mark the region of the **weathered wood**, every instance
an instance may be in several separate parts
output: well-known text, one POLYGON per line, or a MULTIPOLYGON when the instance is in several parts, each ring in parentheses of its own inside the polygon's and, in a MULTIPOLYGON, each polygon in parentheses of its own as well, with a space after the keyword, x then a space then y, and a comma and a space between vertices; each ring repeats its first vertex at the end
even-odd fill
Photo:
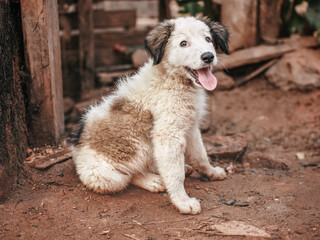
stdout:
POLYGON ((244 77, 240 79, 236 82, 235 86, 240 86, 246 83, 260 74, 269 68, 277 62, 278 62, 278 59, 274 59, 264 64, 260 67, 251 73, 244 77))
POLYGON ((78 5, 78 9, 79 13, 78 17, 79 23, 79 73, 81 85, 81 96, 85 94, 85 92, 89 91, 93 89, 95 85, 94 80, 95 75, 94 48, 94 32, 93 19, 92 0, 79 0, 78 5))
POLYGON ((79 79, 79 55, 78 50, 69 50, 67 51, 62 49, 62 63, 63 85, 63 93, 64 97, 68 96, 74 99, 78 99, 81 97, 80 92, 81 94, 81 85, 79 79))
POLYGON ((123 64, 127 62, 128 62, 127 59, 126 55, 118 52, 111 48, 96 48, 95 51, 95 58, 96 68, 98 68, 104 66, 114 65, 123 64))
MULTIPOLYGON (((113 49, 114 45, 117 44, 128 46, 134 46, 143 45, 145 37, 148 31, 144 30, 133 30, 131 31, 110 31, 95 33, 94 41, 94 45, 96 49, 96 51, 100 51, 102 49, 109 48, 113 49)), ((74 50, 79 48, 79 36, 77 35, 72 35, 69 43, 67 47, 67 50, 74 50)))
POLYGON ((35 158, 33 163, 33 167, 37 169, 45 169, 55 164, 68 160, 72 158, 72 154, 70 150, 68 149, 63 149, 63 150, 56 152, 50 155, 38 158, 35 158))
POLYGON ((258 37, 257 26, 257 20, 258 0, 223 0, 221 8, 221 22, 228 27, 230 33, 230 39, 229 48, 231 52, 237 49, 251 47, 256 45, 258 37))
POLYGON ((170 0, 159 0, 159 21, 161 21, 165 19, 169 19, 171 18, 171 14, 170 10, 169 5, 170 0))
POLYGON ((105 84, 110 84, 114 83, 114 80, 117 79, 118 79, 124 76, 131 75, 137 71, 135 70, 122 70, 124 71, 110 72, 111 73, 102 72, 98 74, 98 79, 100 83, 105 84))
POLYGON ((289 39, 285 40, 284 43, 279 44, 275 45, 262 45, 241 50, 234 52, 227 56, 224 56, 224 58, 219 64, 216 68, 225 69, 239 67, 247 64, 251 64, 256 63, 267 60, 277 57, 281 56, 286 53, 302 48, 315 47, 320 45, 319 41, 314 37, 302 37, 294 36, 289 39))
POLYGON ((27 141, 27 135, 26 116, 24 98, 24 85, 29 79, 28 75, 21 71, 24 63, 23 48, 23 40, 21 26, 20 3, 15 1, 0 1, 0 67, 0 154, 0 201, 6 198, 14 183, 17 177, 19 168, 26 155, 27 141))
POLYGON ((279 36, 282 23, 281 14, 282 8, 284 1, 285 0, 260 0, 259 10, 259 29, 260 37, 264 40, 268 42, 274 42, 279 36))
POLYGON ((129 46, 142 45, 144 44, 144 40, 147 33, 147 31, 145 30, 137 30, 133 31, 115 32, 96 34, 95 37, 95 46, 98 48, 102 48, 109 47, 113 48, 116 43, 119 44, 129 46))
POLYGON ((63 107, 62 88, 61 59, 59 33, 58 10, 57 1, 47 0, 20 0, 21 7, 26 63, 32 80, 28 87, 28 102, 29 106, 28 113, 30 117, 29 125, 30 143, 33 145, 58 144, 60 137, 64 130, 64 122, 63 107))
MULTIPOLYGON (((135 9, 125 10, 118 10, 108 11, 100 9, 96 9, 98 10, 93 10, 93 22, 94 28, 106 28, 117 27, 132 28, 136 26, 136 11, 135 9)), ((77 12, 73 12, 71 13, 61 13, 59 18, 66 17, 70 25, 71 29, 78 29, 78 14, 77 12)))

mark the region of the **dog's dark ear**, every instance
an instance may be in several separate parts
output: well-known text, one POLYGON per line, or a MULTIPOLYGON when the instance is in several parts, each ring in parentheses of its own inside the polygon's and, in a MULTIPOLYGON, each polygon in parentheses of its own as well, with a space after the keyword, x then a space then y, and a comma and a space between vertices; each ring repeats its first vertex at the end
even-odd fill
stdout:
POLYGON ((155 28, 151 31, 148 34, 145 39, 145 47, 153 59, 154 60, 154 64, 156 65, 160 63, 164 53, 165 47, 167 43, 172 31, 173 31, 174 27, 173 23, 168 20, 162 22, 155 28))
POLYGON ((230 54, 229 51, 228 43, 229 39, 229 33, 227 29, 221 24, 217 22, 212 21, 207 17, 202 17, 200 20, 202 21, 209 27, 211 35, 214 41, 216 46, 219 46, 224 53, 229 54, 230 54))

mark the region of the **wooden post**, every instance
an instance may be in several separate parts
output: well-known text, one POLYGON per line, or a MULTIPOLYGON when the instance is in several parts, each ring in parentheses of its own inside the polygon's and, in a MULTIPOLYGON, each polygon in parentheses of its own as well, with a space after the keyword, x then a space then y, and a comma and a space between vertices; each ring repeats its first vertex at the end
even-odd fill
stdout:
POLYGON ((23 53, 23 41, 21 27, 21 23, 20 6, 19 2, 7 0, 0 0, 0 67, 0 154, 0 201, 6 198, 17 178, 20 167, 26 156, 27 141, 26 126, 26 118, 24 98, 24 82, 28 80, 28 76, 22 72, 24 59, 23 53))
POLYGON ((95 67, 94 58, 94 32, 93 19, 92 0, 78 0, 78 10, 79 32, 80 30, 79 37, 79 61, 80 67, 79 69, 81 85, 81 98, 86 98, 87 93, 94 88, 95 67))
POLYGON ((170 19, 171 17, 171 15, 169 5, 170 0, 159 0, 159 21, 165 20, 166 19, 170 19))
POLYGON ((230 33, 230 37, 229 50, 232 51, 243 48, 251 47, 257 45, 258 35, 257 29, 258 21, 257 23, 258 9, 258 0, 223 0, 221 7, 221 23, 227 26, 230 33))
POLYGON ((47 144, 57 144, 64 129, 64 121, 63 100, 62 87, 61 58, 59 32, 58 7, 57 0, 21 0, 22 26, 23 30, 26 64, 30 73, 31 81, 27 86, 28 96, 28 111, 27 109, 29 141, 33 145, 39 146, 47 144))
POLYGON ((264 41, 271 42, 273 43, 277 41, 277 39, 279 36, 282 25, 283 24, 281 16, 282 7, 284 3, 284 0, 260 0, 259 13, 259 24, 260 36, 264 41))

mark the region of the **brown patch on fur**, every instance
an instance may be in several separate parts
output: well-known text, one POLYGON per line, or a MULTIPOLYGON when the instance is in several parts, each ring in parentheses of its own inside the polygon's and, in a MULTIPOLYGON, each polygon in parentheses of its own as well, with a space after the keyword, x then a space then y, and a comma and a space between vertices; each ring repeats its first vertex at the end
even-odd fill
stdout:
POLYGON ((162 22, 148 34, 145 40, 145 47, 153 59, 154 60, 154 64, 156 65, 160 63, 164 53, 165 47, 168 41, 172 31, 174 30, 174 26, 171 22, 167 20, 162 22))
POLYGON ((119 163, 129 161, 133 159, 136 155, 140 145, 150 141, 150 132, 152 128, 153 117, 150 111, 145 111, 127 99, 123 98, 119 98, 113 102, 110 109, 109 116, 102 120, 96 122, 86 129, 84 129, 84 133, 81 142, 89 143, 90 147, 97 152, 106 156, 111 160, 119 163))
POLYGON ((184 85, 184 86, 196 88, 192 80, 188 78, 183 77, 179 77, 181 78, 178 78, 178 82, 184 85))

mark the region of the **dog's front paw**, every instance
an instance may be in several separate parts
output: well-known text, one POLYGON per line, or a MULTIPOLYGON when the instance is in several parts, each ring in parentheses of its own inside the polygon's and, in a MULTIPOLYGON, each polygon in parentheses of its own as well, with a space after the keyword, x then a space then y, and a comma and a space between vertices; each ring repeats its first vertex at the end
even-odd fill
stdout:
POLYGON ((198 200, 194 198, 188 198, 178 202, 173 203, 175 204, 175 205, 182 214, 199 214, 201 211, 201 206, 198 200))
POLYGON ((224 169, 220 167, 213 167, 212 170, 212 174, 211 172, 210 176, 207 176, 211 179, 209 180, 222 180, 226 178, 227 176, 227 175, 224 169))

